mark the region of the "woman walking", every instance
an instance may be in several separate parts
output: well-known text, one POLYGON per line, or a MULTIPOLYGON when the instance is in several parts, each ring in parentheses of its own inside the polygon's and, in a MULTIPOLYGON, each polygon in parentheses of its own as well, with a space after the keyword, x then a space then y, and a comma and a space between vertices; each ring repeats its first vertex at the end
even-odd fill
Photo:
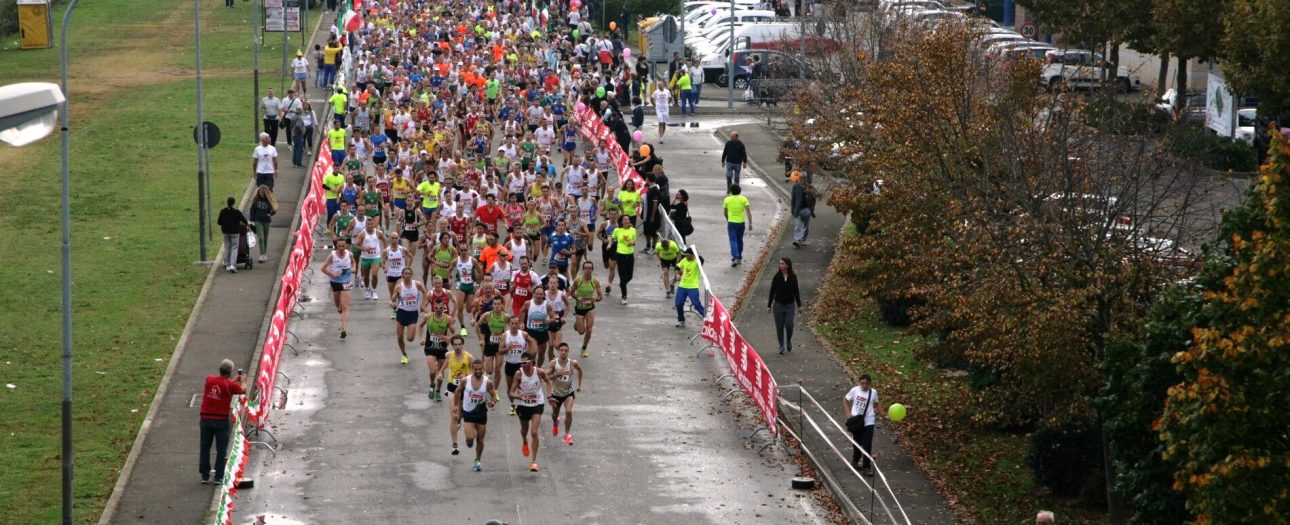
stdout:
POLYGON ((257 189, 251 204, 251 220, 254 226, 259 252, 258 262, 267 262, 267 239, 272 219, 278 208, 278 204, 270 188, 261 184, 257 189))
POLYGON ((791 260, 785 257, 780 259, 778 263, 778 270, 773 278, 768 299, 767 312, 773 315, 780 354, 792 351, 792 337, 796 312, 801 306, 801 301, 797 278, 793 270, 791 260))

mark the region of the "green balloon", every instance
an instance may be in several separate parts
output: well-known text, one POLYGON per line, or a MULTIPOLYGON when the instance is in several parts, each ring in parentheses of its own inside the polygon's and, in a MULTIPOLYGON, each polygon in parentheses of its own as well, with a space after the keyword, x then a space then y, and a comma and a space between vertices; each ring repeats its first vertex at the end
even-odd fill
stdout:
POLYGON ((888 416, 890 420, 897 422, 903 420, 906 416, 906 408, 903 404, 896 403, 889 406, 888 416))
POLYGON ((595 93, 598 98, 603 98, 606 94, 606 89, 602 86, 598 87, 597 88, 595 93))
POLYGON ((541 33, 537 30, 533 30, 531 34, 532 37, 535 38, 535 39, 540 37, 541 35, 541 33))
POLYGON ((580 36, 580 30, 576 29, 572 30, 572 35, 574 39, 578 39, 580 36))

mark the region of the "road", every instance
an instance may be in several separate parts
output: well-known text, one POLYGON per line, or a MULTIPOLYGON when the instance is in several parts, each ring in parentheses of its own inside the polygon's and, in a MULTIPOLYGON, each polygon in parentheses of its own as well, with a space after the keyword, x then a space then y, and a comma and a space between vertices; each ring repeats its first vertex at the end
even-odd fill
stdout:
MULTIPOLYGON (((385 301, 354 299, 350 338, 337 339, 338 318, 328 299, 325 279, 317 271, 306 289, 305 318, 294 323, 301 353, 284 357, 283 369, 292 378, 287 407, 275 415, 273 430, 280 441, 276 456, 257 451, 248 469, 256 488, 238 493, 237 521, 265 514, 271 523, 397 523, 427 521, 476 524, 494 518, 513 524, 571 521, 588 523, 823 523, 825 514, 809 495, 788 488, 797 467, 777 450, 758 455, 746 438, 758 423, 722 400, 712 382, 725 363, 696 354, 687 339, 699 330, 696 319, 685 329, 673 327, 675 316, 661 286, 657 267, 640 253, 629 306, 621 306, 613 296, 600 303, 590 358, 580 360, 588 373, 575 410, 574 447, 550 440, 549 419, 544 420, 540 473, 529 473, 520 451, 519 424, 500 407, 491 413, 483 473, 471 471, 472 450, 450 456, 447 404, 427 400, 426 366, 417 350, 411 365, 400 365, 385 301)), ((711 131, 735 121, 715 119, 698 128, 669 128, 667 142, 659 147, 673 188, 689 191, 696 232, 691 239, 706 257, 708 274, 718 295, 733 299, 748 266, 730 268, 720 203, 725 179, 718 165, 720 146, 711 131)), ((755 228, 747 237, 748 258, 761 251, 778 204, 759 180, 748 183, 755 228)), ((477 348, 472 333, 466 349, 477 348)))

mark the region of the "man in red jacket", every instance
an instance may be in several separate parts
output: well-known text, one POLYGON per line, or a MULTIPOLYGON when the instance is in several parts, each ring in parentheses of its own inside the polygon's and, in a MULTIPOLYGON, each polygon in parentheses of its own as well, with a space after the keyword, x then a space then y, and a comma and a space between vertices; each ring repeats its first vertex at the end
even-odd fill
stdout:
POLYGON ((230 408, 232 396, 245 393, 246 379, 242 369, 232 380, 234 364, 231 360, 226 359, 221 362, 218 375, 211 375, 206 378, 200 410, 200 448, 199 469, 202 484, 210 483, 213 471, 215 485, 222 483, 225 464, 227 459, 227 450, 231 431, 230 408), (213 470, 210 461, 210 449, 213 441, 216 447, 216 462, 213 470))

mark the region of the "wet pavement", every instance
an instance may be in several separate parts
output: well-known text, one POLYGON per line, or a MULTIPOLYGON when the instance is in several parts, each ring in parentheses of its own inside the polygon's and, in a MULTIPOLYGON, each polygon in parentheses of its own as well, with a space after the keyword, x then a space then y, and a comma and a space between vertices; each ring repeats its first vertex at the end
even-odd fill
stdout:
MULTIPOLYGON (((588 358, 579 359, 587 375, 577 399, 573 429, 576 445, 568 446, 550 436, 550 407, 542 424, 539 473, 528 472, 516 419, 506 415, 505 398, 490 414, 482 472, 472 472, 473 451, 462 446, 462 455, 450 456, 449 401, 429 401, 426 365, 420 350, 410 346, 411 365, 400 365, 384 288, 381 301, 366 301, 354 294, 349 339, 338 339, 338 316, 331 305, 325 276, 315 270, 307 287, 304 319, 292 322, 300 341, 299 355, 284 354, 283 370, 291 377, 286 408, 275 412, 272 429, 279 441, 276 456, 257 446, 247 470, 256 487, 239 492, 235 519, 242 524, 264 514, 270 523, 481 523, 490 518, 509 523, 827 523, 827 517, 808 493, 793 491, 788 484, 798 467, 779 450, 756 453, 759 440, 746 438, 760 423, 721 397, 713 382, 726 366, 689 343, 701 324, 691 316, 688 328, 676 328, 672 301, 665 298, 654 257, 639 252, 628 305, 619 304, 616 292, 597 305, 598 318, 588 358)), ((732 301, 751 264, 731 268, 720 202, 724 194, 724 172, 719 166, 721 143, 712 135, 716 127, 740 120, 707 118, 699 128, 670 128, 660 150, 674 191, 688 190, 696 231, 690 238, 707 260, 706 270, 716 293, 732 301)), ((746 236, 746 258, 761 252, 779 204, 761 181, 751 180, 745 192, 752 203, 754 229, 746 236)), ((466 351, 478 350, 474 333, 467 340, 466 351)), ((581 340, 569 326, 565 341, 581 340)), ((606 280, 596 252, 597 277, 606 280)), ((652 126, 646 126, 647 141, 655 138, 652 126)), ((314 269, 327 253, 319 249, 314 269)))

